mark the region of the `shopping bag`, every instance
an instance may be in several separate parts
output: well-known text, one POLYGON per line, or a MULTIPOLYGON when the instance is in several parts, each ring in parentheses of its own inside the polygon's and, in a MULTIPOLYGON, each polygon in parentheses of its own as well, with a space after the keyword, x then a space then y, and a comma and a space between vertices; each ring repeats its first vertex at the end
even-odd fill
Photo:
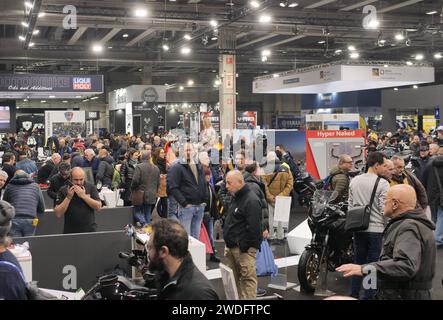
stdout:
POLYGON ((206 249, 206 253, 212 254, 214 253, 212 247, 207 231, 203 223, 201 225, 201 230, 199 236, 199 241, 205 244, 206 249))
POLYGON ((256 270, 257 276, 266 276, 270 275, 274 277, 278 274, 278 268, 275 262, 273 253, 271 249, 267 240, 263 240, 261 244, 261 249, 257 252, 256 257, 256 270))

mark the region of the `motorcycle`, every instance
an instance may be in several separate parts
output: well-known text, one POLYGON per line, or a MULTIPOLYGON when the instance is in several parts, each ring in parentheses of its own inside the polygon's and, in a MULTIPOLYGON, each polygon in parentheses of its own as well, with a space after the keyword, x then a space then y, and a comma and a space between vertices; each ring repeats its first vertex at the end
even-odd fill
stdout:
POLYGON ((353 261, 352 233, 346 232, 344 229, 346 215, 343 210, 346 206, 346 203, 336 204, 330 204, 329 201, 334 192, 326 190, 316 190, 312 198, 312 203, 308 215, 308 224, 312 233, 312 238, 310 243, 305 249, 300 258, 298 268, 298 278, 302 291, 309 293, 313 293, 316 288, 322 263, 325 263, 328 271, 335 271, 336 267, 353 261))
POLYGON ((314 194, 317 189, 321 189, 323 183, 321 180, 315 181, 313 177, 307 172, 302 172, 297 178, 294 184, 293 190, 297 193, 300 206, 309 206, 312 198, 314 194))
POLYGON ((120 252, 119 257, 126 260, 129 265, 136 268, 142 276, 143 278, 142 284, 137 284, 123 276, 113 274, 101 276, 95 285, 87 291, 82 300, 156 300, 158 292, 155 283, 155 275, 149 272, 146 245, 141 238, 137 237, 137 234, 133 226, 129 225, 126 228, 127 234, 135 239, 137 243, 144 246, 144 250, 134 250, 130 253, 120 252))

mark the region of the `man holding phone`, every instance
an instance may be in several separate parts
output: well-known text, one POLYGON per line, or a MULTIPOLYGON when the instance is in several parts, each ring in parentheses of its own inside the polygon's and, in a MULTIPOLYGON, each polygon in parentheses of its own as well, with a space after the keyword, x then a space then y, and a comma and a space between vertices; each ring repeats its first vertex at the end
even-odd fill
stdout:
POLYGON ((97 227, 95 221, 95 211, 100 210, 102 206, 97 189, 93 184, 85 181, 85 173, 82 168, 76 167, 71 171, 71 180, 59 192, 54 210, 57 217, 65 216, 64 229, 64 233, 74 233, 95 232, 97 227))

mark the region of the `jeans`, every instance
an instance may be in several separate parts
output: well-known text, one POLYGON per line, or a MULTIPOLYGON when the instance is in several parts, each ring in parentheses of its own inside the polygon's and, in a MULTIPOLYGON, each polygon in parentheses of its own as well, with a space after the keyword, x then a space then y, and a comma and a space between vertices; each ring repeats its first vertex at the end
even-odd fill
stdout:
MULTIPOLYGON (((378 261, 381 253, 382 245, 383 233, 363 232, 354 232, 354 263, 360 265, 378 261)), ((352 289, 351 296, 358 299, 362 283, 362 277, 353 276, 352 281, 352 289)), ((363 300, 373 300, 377 290, 368 290, 364 290, 364 295, 363 300)))
POLYGON ((204 210, 204 205, 193 205, 188 208, 184 208, 180 206, 178 210, 178 217, 179 221, 185 229, 189 235, 198 240, 200 232, 202 220, 203 220, 204 210))
POLYGON ((436 226, 435 233, 436 243, 439 247, 443 246, 443 208, 440 208, 439 206, 437 213, 436 226))
POLYGON ((23 237, 34 236, 36 228, 33 224, 33 219, 13 219, 12 222, 12 226, 10 232, 10 236, 14 238, 19 237, 23 237))
POLYGON ((151 217, 152 205, 150 204, 144 204, 141 206, 134 206, 134 212, 135 220, 141 224, 143 226, 144 226, 151 223, 151 217))
POLYGON ((179 206, 177 202, 173 196, 171 195, 169 195, 167 201, 167 215, 168 219, 170 219, 180 222, 180 221, 178 218, 178 208, 179 206))
POLYGON ((204 225, 207 231, 210 242, 215 254, 214 238, 213 233, 214 235, 214 223, 213 219, 210 215, 209 213, 204 213, 203 222, 204 225))

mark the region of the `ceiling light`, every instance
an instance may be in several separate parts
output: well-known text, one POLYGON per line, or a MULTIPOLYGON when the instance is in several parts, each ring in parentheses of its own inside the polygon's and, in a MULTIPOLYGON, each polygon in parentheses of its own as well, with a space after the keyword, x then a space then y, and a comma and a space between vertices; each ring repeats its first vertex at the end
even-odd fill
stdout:
POLYGON ((169 51, 170 48, 169 47, 167 44, 163 44, 162 47, 163 51, 169 51))
POLYGON ((413 85, 413 89, 418 89, 418 86, 417 85, 413 85))
POLYGON ((41 100, 41 103, 46 103, 46 100, 41 100))
POLYGON ((75 98, 80 99, 78 98, 82 98, 82 96, 78 95, 79 96, 75 96, 75 98))
POLYGON ((29 45, 29 47, 32 47, 36 44, 34 42, 30 42, 29 45))
POLYGON ((211 40, 214 41, 218 40, 218 37, 214 35, 214 36, 211 37, 211 40))
POLYGON ((387 68, 390 66, 388 64, 384 64, 384 67, 387 68))
POLYGON ((268 57, 266 56, 262 56, 261 59, 262 62, 264 62, 268 61, 268 57))
POLYGON ((261 4, 259 3, 261 2, 257 1, 253 0, 254 1, 250 1, 250 5, 254 8, 259 8, 261 4))
POLYGON ((385 44, 386 42, 386 40, 382 39, 378 41, 380 42, 378 43, 385 44))
POLYGON ((36 28, 33 32, 33 35, 36 35, 40 33, 41 32, 37 29, 36 28))
POLYGON ((353 52, 350 54, 350 58, 355 59, 359 58, 359 56, 360 56, 358 52, 353 52))
POLYGON ((221 82, 219 79, 216 79, 214 82, 214 86, 217 86, 215 87, 220 86, 221 82))
POLYGON ((68 101, 67 100, 63 100, 62 103, 68 103, 68 101))
POLYGON ((50 95, 49 98, 53 99, 57 96, 54 95, 50 95))
POLYGON ((279 78, 279 74, 273 74, 273 78, 279 78))
POLYGON ((324 40, 320 40, 322 41, 318 41, 318 44, 324 44, 327 42, 324 40))
POLYGON ((424 59, 424 55, 422 54, 418 54, 415 56, 415 60, 420 61, 424 59))
POLYGON ((398 91, 399 89, 398 88, 394 88, 394 91, 398 91))
POLYGON ((188 34, 185 34, 184 37, 184 39, 189 41, 190 40, 193 38, 188 34))
POLYGON ((371 20, 368 25, 369 29, 376 29, 378 28, 380 24, 378 20, 376 19, 371 19, 371 20))
POLYGON ((194 85, 194 81, 191 79, 187 81, 187 85, 189 86, 193 86, 194 85))
POLYGON ((22 101, 27 102, 28 102, 28 99, 25 99, 22 101))
POLYGON ((414 64, 410 61, 408 61, 405 63, 409 66, 412 66, 414 64))
POLYGON ((79 69, 82 71, 85 69, 82 67, 79 69))
POLYGON ((185 55, 187 55, 191 53, 191 49, 188 47, 185 47, 181 48, 181 53, 185 55))
POLYGON ((287 6, 287 2, 285 1, 280 1, 280 4, 278 4, 282 7, 286 7, 287 6))
POLYGON ((114 48, 111 46, 106 47, 109 49, 110 49, 114 48))
POLYGON ((438 13, 438 12, 434 10, 432 11, 426 12, 427 15, 433 15, 438 13))
POLYGON ((236 72, 236 78, 240 77, 239 76, 238 72, 237 74, 236 72))
POLYGON ((298 3, 293 1, 289 3, 288 7, 293 8, 298 6, 298 3))
POLYGON ((179 91, 183 91, 184 89, 183 85, 182 87, 181 85, 179 88, 179 91))
POLYGON ((26 38, 23 36, 21 35, 18 37, 20 41, 25 41, 26 38))
POLYGON ((404 30, 407 30, 405 31, 412 32, 416 32, 419 30, 416 28, 408 28, 404 30))
POLYGON ((100 44, 94 44, 92 47, 92 51, 95 53, 101 53, 103 50, 103 46, 100 44))
POLYGON ((127 38, 130 36, 126 33, 122 35, 123 38, 127 38))
POLYGON ((44 12, 40 12, 38 15, 39 18, 43 17, 47 14, 44 12))
POLYGON ((259 22, 262 23, 270 23, 272 19, 271 16, 267 15, 268 14, 264 14, 259 17, 259 22))
POLYGON ((342 52, 342 50, 341 49, 337 49, 336 51, 335 49, 335 54, 341 54, 342 52))
POLYGON ((271 55, 271 51, 268 49, 266 49, 262 51, 262 56, 266 56, 267 57, 271 55))
POLYGON ((24 5, 29 9, 33 8, 33 4, 29 1, 25 1, 24 5))
POLYGON ((395 39, 398 41, 402 41, 406 38, 405 37, 402 33, 398 33, 395 35, 395 39))
POLYGON ((349 47, 348 45, 348 50, 351 51, 355 51, 356 50, 355 46, 351 45, 349 47))
POLYGON ((137 70, 140 72, 142 72, 142 68, 141 68, 137 70))
POLYGON ((441 59, 443 56, 441 53, 435 53, 434 56, 435 59, 441 59))
POLYGON ((218 25, 217 21, 215 20, 210 20, 210 25, 213 27, 217 27, 218 25))
POLYGON ((134 15, 137 17, 146 17, 148 13, 146 9, 140 8, 139 8, 135 10, 134 15))
POLYGON ((21 25, 25 27, 29 27, 29 24, 27 22, 23 21, 22 20, 21 25))

